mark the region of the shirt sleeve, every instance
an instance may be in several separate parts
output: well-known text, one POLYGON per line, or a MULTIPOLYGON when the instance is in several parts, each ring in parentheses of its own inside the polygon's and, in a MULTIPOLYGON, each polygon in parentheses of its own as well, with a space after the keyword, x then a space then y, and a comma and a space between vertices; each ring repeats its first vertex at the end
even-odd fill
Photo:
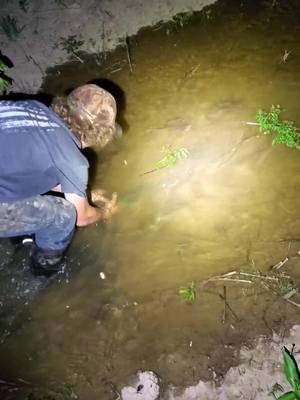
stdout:
POLYGON ((57 171, 58 179, 58 183, 61 184, 62 192, 67 193, 74 193, 82 197, 86 197, 86 192, 88 181, 88 171, 89 165, 88 161, 81 152, 71 134, 67 129, 62 127, 54 131, 47 133, 48 147, 53 163, 57 171))

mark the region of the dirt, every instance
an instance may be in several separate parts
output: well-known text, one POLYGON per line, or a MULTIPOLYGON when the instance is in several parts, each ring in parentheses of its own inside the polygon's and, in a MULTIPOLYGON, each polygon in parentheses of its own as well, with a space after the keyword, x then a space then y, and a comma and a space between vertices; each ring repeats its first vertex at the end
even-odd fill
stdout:
POLYGON ((124 46, 126 37, 136 34, 143 27, 152 25, 162 21, 170 20, 176 13, 192 10, 200 10, 204 7, 214 2, 214 0, 171 0, 167 1, 159 0, 150 1, 136 0, 121 1, 117 0, 104 0, 100 2, 96 0, 30 0, 23 2, 16 0, 1 0, 1 15, 5 18, 9 17, 15 20, 15 30, 11 28, 9 36, 3 32, 3 18, 1 23, 0 36, 0 48, 3 54, 10 59, 14 66, 9 71, 8 75, 14 80, 12 88, 13 92, 34 93, 40 88, 46 69, 71 59, 79 59, 70 50, 64 50, 63 41, 72 35, 77 42, 78 53, 92 53, 100 55, 115 48, 120 44, 124 46), (23 8, 19 4, 24 4, 23 8))

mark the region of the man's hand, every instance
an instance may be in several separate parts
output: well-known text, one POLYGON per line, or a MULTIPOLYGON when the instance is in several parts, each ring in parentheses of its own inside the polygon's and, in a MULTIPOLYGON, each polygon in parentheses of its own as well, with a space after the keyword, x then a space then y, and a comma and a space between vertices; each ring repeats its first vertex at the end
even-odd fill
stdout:
POLYGON ((112 216, 117 210, 117 204, 116 206, 117 200, 117 193, 113 193, 111 199, 107 198, 104 191, 100 189, 95 190, 91 191, 91 201, 97 205, 101 210, 103 214, 106 219, 112 216))
POLYGON ((73 193, 65 193, 65 198, 75 206, 77 213, 77 218, 76 225, 79 227, 87 226, 102 219, 106 219, 110 217, 116 210, 116 205, 117 197, 116 193, 113 194, 111 199, 108 199, 102 194, 100 207, 95 207, 89 204, 88 200, 73 193))

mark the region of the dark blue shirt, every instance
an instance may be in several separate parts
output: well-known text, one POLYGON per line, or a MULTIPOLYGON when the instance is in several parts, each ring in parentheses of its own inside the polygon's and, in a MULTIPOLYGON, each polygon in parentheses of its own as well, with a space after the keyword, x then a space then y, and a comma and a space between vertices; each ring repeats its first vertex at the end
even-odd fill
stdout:
POLYGON ((80 150, 80 143, 54 112, 50 110, 41 103, 33 100, 24 101, 0 101, 0 202, 12 202, 45 193, 61 183, 63 193, 75 193, 84 198, 88 180, 88 161, 82 154, 80 150))

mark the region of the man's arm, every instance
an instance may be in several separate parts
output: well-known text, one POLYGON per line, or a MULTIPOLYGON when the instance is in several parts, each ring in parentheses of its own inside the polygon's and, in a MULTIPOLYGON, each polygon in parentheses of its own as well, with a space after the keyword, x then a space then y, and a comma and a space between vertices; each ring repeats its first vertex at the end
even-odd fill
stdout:
POLYGON ((86 226, 98 221, 99 220, 105 218, 105 214, 98 208, 94 207, 89 204, 87 199, 76 194, 72 193, 65 193, 65 198, 75 206, 77 212, 77 216, 76 225, 80 227, 86 226))
POLYGON ((109 218, 116 210, 117 194, 113 193, 111 200, 107 198, 102 194, 101 200, 102 204, 101 208, 91 206, 86 198, 73 193, 65 193, 65 198, 69 201, 75 206, 77 213, 77 218, 76 225, 79 227, 83 227, 98 221, 99 220, 109 218))

